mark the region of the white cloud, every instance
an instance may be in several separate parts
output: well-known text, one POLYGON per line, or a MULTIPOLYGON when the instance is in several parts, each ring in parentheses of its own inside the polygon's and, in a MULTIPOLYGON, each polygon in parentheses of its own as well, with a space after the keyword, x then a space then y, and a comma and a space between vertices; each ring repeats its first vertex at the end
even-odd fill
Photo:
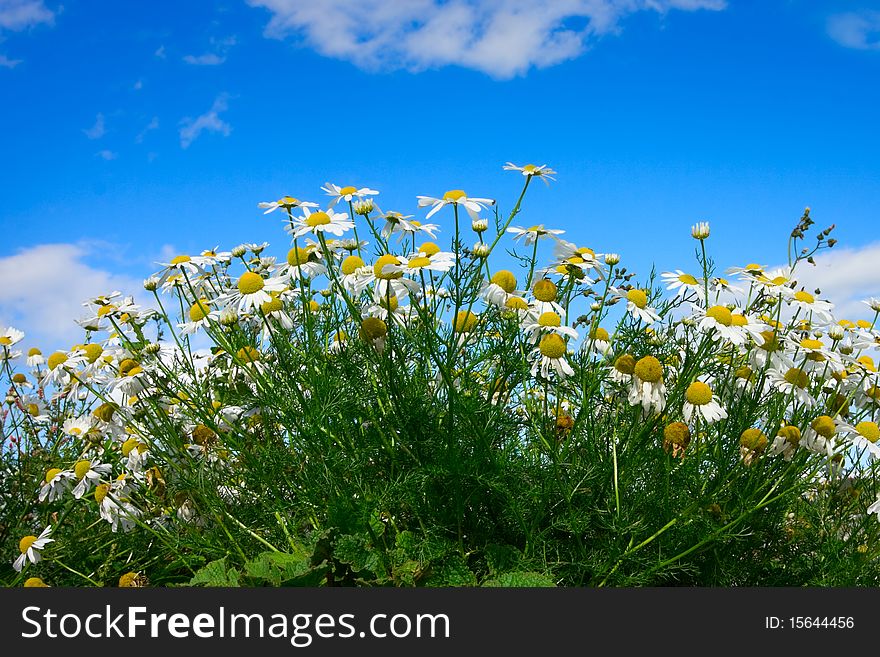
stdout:
POLYGON ((8 68, 13 69, 23 61, 19 59, 11 59, 4 55, 0 54, 0 67, 8 68))
POLYGON ((405 2, 389 2, 382 0, 328 0, 318 3, 299 0, 247 0, 250 5, 267 9, 272 14, 264 33, 272 38, 299 37, 308 46, 325 56, 351 61, 358 66, 370 70, 405 69, 416 71, 448 65, 456 65, 481 71, 498 78, 508 78, 526 73, 532 67, 547 67, 578 56, 599 36, 619 32, 619 21, 631 13, 648 10, 663 14, 671 10, 720 10, 726 8, 726 0, 412 0, 405 2))
POLYGON ((863 11, 861 12, 850 12, 833 15, 828 19, 827 26, 828 35, 839 44, 845 47, 862 50, 880 50, 880 11, 863 11))
POLYGON ((151 120, 140 133, 135 137, 135 143, 142 143, 148 132, 155 130, 159 128, 159 118, 154 116, 151 120))
POLYGON ((811 292, 817 288, 821 290, 821 297, 829 300, 835 304, 834 314, 837 318, 854 320, 869 317, 872 313, 862 301, 870 297, 880 298, 880 241, 865 246, 853 248, 840 248, 839 245, 830 250, 824 251, 815 257, 816 267, 804 262, 798 264, 795 277, 806 290, 811 292))
POLYGON ((165 59, 166 57, 165 47, 164 45, 160 45, 154 53, 154 56, 161 59, 165 59))
POLYGON ((93 140, 101 138, 106 132, 104 115, 101 113, 97 113, 95 124, 91 128, 85 129, 82 131, 88 138, 93 140))
POLYGON ((226 60, 225 56, 221 56, 214 53, 207 53, 199 56, 187 55, 183 57, 183 61, 192 65, 201 65, 212 66, 222 64, 226 60))
POLYGON ((104 149, 95 154, 107 161, 116 160, 119 154, 108 149, 104 149))
POLYGON ((44 6, 43 0, 0 0, 0 28, 12 30, 23 30, 43 23, 50 24, 54 23, 54 13, 44 6))
POLYGON ((231 132, 231 126, 220 118, 219 114, 227 109, 228 94, 221 94, 214 102, 210 110, 194 119, 187 117, 182 120, 179 132, 181 147, 186 149, 205 131, 219 133, 227 137, 231 132))
POLYGON ((144 80, 140 79, 135 82, 133 86, 133 90, 140 91, 143 87, 143 81, 144 80))
POLYGON ((23 249, 12 255, 0 257, 0 278, 4 283, 0 288, 0 325, 11 325, 25 332, 27 344, 39 346, 43 351, 66 348, 83 337, 83 331, 73 320, 84 316, 86 312, 81 303, 88 298, 117 290, 127 294, 143 296, 142 281, 93 266, 90 262, 103 250, 99 245, 59 243, 39 245, 23 249))

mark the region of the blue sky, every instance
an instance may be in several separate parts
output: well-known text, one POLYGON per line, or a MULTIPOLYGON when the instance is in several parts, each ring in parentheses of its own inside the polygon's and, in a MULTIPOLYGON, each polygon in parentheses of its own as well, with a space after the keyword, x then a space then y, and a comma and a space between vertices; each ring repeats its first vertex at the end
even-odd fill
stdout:
POLYGON ((559 172, 556 184, 532 188, 521 223, 544 223, 599 251, 618 251, 635 271, 693 267, 689 225, 704 219, 712 224, 711 247, 719 265, 784 262, 787 234, 807 205, 820 226, 836 223, 840 252, 821 261, 824 292, 849 310, 856 298, 880 294, 880 237, 875 226, 880 200, 880 18, 873 1, 742 0, 469 0, 392 2, 372 0, 226 0, 214 3, 0 0, 0 228, 0 325, 12 323, 44 342, 77 335, 71 320, 83 298, 115 287, 134 294, 162 257, 248 241, 269 241, 280 256, 288 244, 274 215, 264 217, 255 204, 287 194, 320 202, 325 181, 380 189, 381 207, 419 215, 414 197, 463 187, 470 195, 496 197, 504 210, 514 202, 522 178, 501 169, 504 162, 548 164, 559 172))

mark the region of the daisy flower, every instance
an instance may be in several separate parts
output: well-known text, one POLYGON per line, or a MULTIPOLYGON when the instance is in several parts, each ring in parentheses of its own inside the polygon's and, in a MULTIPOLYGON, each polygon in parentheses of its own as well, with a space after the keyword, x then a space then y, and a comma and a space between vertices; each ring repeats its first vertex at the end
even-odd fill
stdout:
POLYGON ((793 425, 784 425, 780 429, 770 446, 768 453, 770 456, 781 455, 785 461, 790 461, 797 450, 802 436, 799 428, 793 425))
POLYGON ((845 423, 841 423, 840 428, 848 433, 853 446, 860 450, 866 450, 876 459, 880 458, 880 444, 877 443, 880 438, 880 430, 877 423, 869 420, 865 420, 857 423, 853 426, 845 423))
POLYGON ((625 353, 616 358, 608 371, 609 378, 614 382, 628 385, 633 382, 634 371, 636 360, 631 354, 625 353))
POLYGON ((389 296, 406 296, 412 293, 416 293, 420 285, 412 279, 403 278, 402 263, 401 259, 391 254, 385 254, 377 258, 373 266, 373 271, 376 281, 375 294, 382 298, 389 296))
POLYGON ((23 332, 10 326, 8 327, 0 327, 0 347, 5 351, 12 347, 14 345, 22 340, 26 336, 23 332))
POLYGON ((56 351, 48 357, 42 383, 45 386, 52 384, 59 385, 66 385, 70 380, 71 370, 76 368, 86 360, 81 356, 74 356, 68 353, 61 351, 56 351))
POLYGON ((691 234, 694 239, 700 240, 704 240, 708 238, 710 234, 710 226, 708 222, 699 222, 691 227, 691 234))
POLYGON ((281 292, 287 289, 287 281, 282 277, 276 277, 264 278, 256 273, 248 271, 242 274, 236 283, 235 288, 218 297, 211 303, 222 304, 230 304, 237 307, 240 313, 250 312, 272 300, 271 292, 281 292))
POLYGON ((574 371, 566 359, 567 347, 565 339, 557 333, 548 333, 542 337, 538 345, 531 354, 535 360, 531 370, 533 376, 540 374, 542 378, 549 378, 549 373, 551 369, 556 372, 557 376, 561 379, 574 375, 574 371))
POLYGON ((712 390, 709 385, 701 381, 695 381, 687 387, 685 394, 686 401, 683 406, 683 415, 686 422, 690 423, 695 416, 701 417, 705 423, 711 424, 727 417, 727 412, 717 401, 712 390))
POLYGON ((503 167, 503 170, 518 171, 525 177, 538 177, 549 187, 549 180, 556 180, 551 176, 558 173, 544 164, 538 166, 531 164, 527 164, 523 166, 518 166, 508 161, 503 167))
POLYGON ((29 535, 22 538, 19 543, 20 555, 13 563, 13 567, 17 572, 21 572, 26 562, 29 561, 34 564, 40 561, 41 557, 41 552, 49 543, 55 541, 50 537, 52 530, 52 525, 48 525, 38 536, 29 535))
POLYGON ((344 289, 357 298, 375 279, 373 267, 366 265, 363 259, 359 255, 351 254, 344 259, 340 265, 340 270, 341 274, 340 281, 344 289))
POLYGON ((72 471, 63 470, 59 468, 52 468, 47 471, 39 489, 38 498, 40 502, 48 501, 53 502, 62 497, 71 487, 71 481, 74 476, 72 471))
POLYGON ((473 220, 479 219, 479 210, 485 210, 487 205, 494 205, 495 201, 487 198, 473 197, 468 197, 463 190, 450 190, 445 192, 442 198, 436 198, 425 196, 417 196, 419 208, 432 206, 425 219, 429 218, 443 207, 447 205, 463 206, 473 220))
POLYGON ((73 473, 77 483, 73 490, 74 498, 79 499, 90 491, 93 486, 100 480, 103 475, 109 474, 112 468, 111 464, 103 464, 85 459, 80 459, 74 466, 73 473))
POLYGON ((673 272, 665 272, 661 274, 661 278, 667 285, 666 289, 672 291, 676 291, 676 297, 685 298, 691 293, 695 293, 698 298, 702 299, 704 295, 704 290, 702 282, 695 277, 681 270, 676 270, 673 272))
POLYGON ((825 455, 830 458, 834 454, 835 439, 840 429, 837 423, 828 415, 820 415, 811 421, 810 425, 804 432, 800 443, 813 453, 825 455))
POLYGON ((42 365, 46 362, 42 352, 39 348, 31 348, 27 353, 26 363, 28 367, 38 367, 42 365))
POLYGON ((762 343, 763 335, 755 324, 747 329, 750 323, 748 318, 743 315, 734 313, 726 306, 716 305, 704 310, 697 306, 693 306, 698 328, 711 336, 713 340, 721 339, 736 345, 745 345, 751 336, 756 343, 762 343))
POLYGON ((811 380, 809 374, 801 368, 793 367, 783 370, 772 366, 767 372, 767 378, 774 388, 786 396, 792 395, 801 403, 808 407, 812 407, 816 405, 816 401, 807 390, 811 384, 811 380))
POLYGON ((426 243, 421 246, 419 251, 406 257, 399 257, 400 264, 388 267, 385 271, 398 271, 412 275, 416 275, 423 270, 433 271, 442 273, 451 270, 455 265, 455 254, 450 252, 442 252, 434 243, 426 243))
POLYGON ((871 297, 871 298, 861 301, 866 305, 873 311, 876 313, 880 313, 880 298, 871 297))
POLYGON ((663 366, 658 359, 652 356, 645 356, 634 363, 632 380, 628 398, 630 405, 640 405, 646 415, 652 412, 659 414, 665 409, 666 397, 666 389, 664 379, 663 366))
POLYGON ((627 302, 626 309, 629 314, 635 319, 649 324, 661 320, 656 311, 648 306, 648 298, 647 294, 644 290, 636 288, 632 288, 628 290, 623 290, 613 287, 608 290, 618 298, 627 302))
POLYGON ((313 212, 307 207, 303 207, 304 216, 297 219, 291 224, 285 226, 285 231, 291 234, 292 238, 296 239, 306 234, 329 233, 341 237, 345 231, 354 228, 354 223, 347 214, 334 212, 331 207, 328 211, 320 210, 313 212))
POLYGON ((183 323, 177 325, 183 334, 188 335, 194 334, 203 327, 209 325, 212 320, 217 321, 219 314, 219 310, 212 311, 209 306, 210 302, 206 298, 201 298, 191 305, 187 313, 190 321, 183 323))
POLYGON ((719 277, 712 277, 709 281, 709 290, 716 295, 716 299, 720 293, 724 292, 730 294, 743 294, 742 288, 732 285, 727 279, 719 277))
POLYGON ((268 214, 282 208, 290 212, 293 208, 302 207, 318 207, 318 204, 309 202, 303 202, 291 196, 284 196, 276 201, 270 202, 262 202, 258 203, 258 207, 264 210, 264 214, 268 214))
POLYGON ((329 203, 330 208, 334 207, 338 202, 343 201, 350 202, 354 199, 362 199, 365 197, 378 195, 379 191, 368 188, 357 188, 353 186, 347 186, 341 187, 328 182, 320 189, 333 199, 329 203))
POLYGON ((110 484, 104 483, 97 485, 95 492, 95 500, 99 505, 99 515, 111 525, 111 531, 116 532, 121 529, 123 533, 131 530, 137 525, 136 520, 143 514, 127 498, 123 497, 127 482, 123 479, 110 484))
POLYGON ((589 331, 587 338, 582 345, 583 350, 591 348, 593 352, 608 356, 612 348, 611 338, 607 330, 601 326, 597 326, 589 331))
MULTIPOLYGON (((424 233, 433 239, 436 239, 436 233, 440 228, 438 224, 426 223, 424 224, 416 220, 398 223, 398 231, 400 234, 397 242, 401 242, 408 237, 424 233)), ((383 229, 383 237, 384 235, 384 227, 383 229)), ((386 229, 388 225, 386 222, 386 229)))
POLYGON ((799 338, 789 333, 786 338, 786 342, 790 350, 796 353, 800 353, 805 358, 802 367, 811 370, 823 370, 830 365, 834 371, 839 370, 843 364, 839 355, 831 350, 820 340, 809 337, 799 338))
POLYGON ((555 283, 548 279, 544 278, 535 282, 532 288, 532 293, 534 297, 532 308, 538 315, 550 311, 562 315, 566 312, 557 301, 558 295, 558 289, 555 283))
MULTIPOLYGON (((326 267, 321 261, 323 255, 318 245, 310 244, 303 248, 295 246, 289 250, 286 260, 288 266, 282 270, 282 276, 294 276, 298 278, 305 278, 310 279, 315 278, 326 273, 326 267)), ((332 252, 332 247, 328 240, 328 246, 332 252)))
POLYGON ((506 229, 506 233, 515 234, 514 241, 524 238, 525 245, 533 245, 538 240, 547 236, 555 237, 566 232, 564 230, 556 229, 548 229, 542 224, 524 228, 511 226, 506 229))
MULTIPOLYGON (((400 238, 404 238, 406 230, 414 229, 415 222, 408 221, 414 215, 404 215, 398 212, 393 211, 389 211, 381 215, 385 222, 380 234, 386 239, 396 232, 400 232, 405 233, 400 238)), ((436 224, 427 224, 432 227, 436 229, 436 224)))
POLYGON ((834 320, 830 312, 834 305, 827 301, 816 299, 814 295, 803 290, 794 293, 788 301, 789 305, 800 309, 808 313, 812 313, 813 317, 829 323, 834 320))
POLYGON ((501 308, 506 307, 507 302, 510 297, 522 297, 523 291, 517 290, 517 281, 515 275, 510 270, 499 270, 487 281, 483 279, 481 287, 480 295, 486 303, 501 308))
POLYGON ((538 342, 544 335, 551 334, 556 334, 573 340, 577 340, 579 336, 576 330, 567 326, 561 324, 561 316, 551 310, 542 314, 535 319, 529 318, 523 328, 524 332, 528 335, 529 341, 533 343, 538 342))

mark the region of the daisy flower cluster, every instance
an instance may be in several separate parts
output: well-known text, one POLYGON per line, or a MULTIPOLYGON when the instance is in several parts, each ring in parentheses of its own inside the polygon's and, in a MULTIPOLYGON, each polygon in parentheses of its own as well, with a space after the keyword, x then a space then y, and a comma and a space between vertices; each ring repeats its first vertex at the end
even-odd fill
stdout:
MULTIPOLYGON (((374 431, 378 447, 368 458, 378 477, 401 476, 397 467, 376 465, 389 453, 416 468, 424 454, 392 407, 396 399, 422 394, 442 430, 482 436, 473 408, 513 423, 511 454, 540 453, 535 467, 557 467, 562 451, 591 441, 613 456, 616 509, 620 512, 618 460, 634 449, 653 456, 668 472, 694 463, 704 477, 748 478, 752 472, 796 472, 797 486, 814 493, 845 480, 867 491, 857 515, 880 514, 873 477, 880 454, 880 376, 875 358, 880 340, 880 299, 866 300, 862 317, 838 318, 832 303, 798 281, 816 250, 834 246, 826 230, 812 251, 794 252, 785 267, 745 264, 716 273, 705 249, 711 244, 709 222, 699 222, 690 230, 700 249, 695 269, 676 269, 639 283, 617 253, 570 240, 566 229, 517 220, 526 191, 535 177, 549 184, 556 172, 545 165, 504 166, 524 177, 523 193, 506 218, 494 199, 457 189, 416 197, 412 214, 379 208, 377 189, 328 182, 311 201, 288 195, 256 205, 289 239, 277 252, 264 243, 177 254, 144 280, 145 301, 112 291, 84 302, 82 343, 50 351, 21 347, 26 335, 12 327, 0 327, 0 356, 7 399, 0 416, 4 451, 38 459, 43 471, 30 488, 25 522, 30 529, 8 561, 23 578, 61 553, 75 519, 117 537, 143 533, 159 551, 174 543, 177 532, 199 528, 242 528, 238 508, 266 495, 300 505, 306 477, 333 450, 350 455, 361 449, 358 437, 374 431), (259 444, 284 474, 267 493, 249 474, 259 444), (328 373, 352 379, 357 401, 327 390, 328 373)), ((316 529, 323 521, 313 502, 302 501, 303 521, 316 529)))

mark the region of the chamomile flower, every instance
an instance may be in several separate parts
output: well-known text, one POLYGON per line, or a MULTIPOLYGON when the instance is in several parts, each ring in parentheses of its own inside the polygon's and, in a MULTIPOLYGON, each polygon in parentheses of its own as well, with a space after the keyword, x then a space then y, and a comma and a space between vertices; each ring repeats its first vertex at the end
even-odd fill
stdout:
POLYGON ((52 525, 48 525, 38 536, 29 535, 22 538, 19 543, 20 556, 13 562, 13 567, 17 572, 21 572, 27 560, 34 564, 41 560, 41 551, 50 543, 56 539, 49 538, 52 532, 52 525))
POLYGON ((654 309, 648 306, 648 296, 645 290, 637 288, 632 288, 628 290, 624 290, 614 287, 610 287, 609 290, 611 294, 622 300, 626 301, 626 310, 634 319, 650 324, 660 320, 660 317, 654 309))
POLYGON ((21 341, 25 337, 25 333, 11 326, 5 327, 0 326, 0 353, 11 350, 11 347, 21 341))
POLYGON ((727 417, 727 412, 717 401, 713 391, 709 385, 701 381, 695 381, 687 387, 685 394, 685 402, 683 406, 683 415, 686 422, 690 423, 694 418, 699 417, 707 424, 711 424, 727 417))
POLYGON ((785 461, 790 461, 796 452, 801 440, 802 436, 800 429, 793 425, 784 425, 780 429, 770 446, 768 452, 769 456, 781 455, 785 461))
POLYGON ((421 246, 420 250, 405 257, 399 257, 400 264, 388 266, 387 271, 398 271, 410 275, 417 275, 423 271, 431 271, 442 273, 451 270, 455 265, 455 254, 451 252, 443 252, 432 243, 427 243, 421 246))
POLYGON ((532 352, 532 356, 535 360, 531 369, 532 376, 536 376, 540 373, 541 377, 547 379, 551 370, 561 379, 574 375, 574 370, 566 359, 567 347, 565 339, 557 333, 548 333, 541 338, 539 344, 532 352))
POLYGON ((628 400, 631 405, 640 405, 645 415, 661 413, 665 407, 666 401, 666 387, 664 381, 664 373, 663 366, 655 356, 645 356, 635 362, 633 369, 633 375, 629 392, 628 400))
POLYGON ((487 206, 494 205, 495 201, 491 199, 478 197, 468 197, 464 190, 449 190, 440 198, 424 196, 417 196, 419 208, 431 206, 431 209, 426 216, 427 219, 447 205, 461 206, 467 211, 472 220, 479 219, 479 210, 485 210, 487 206))
POLYGON ((268 214, 282 208, 289 212, 298 207, 318 207, 318 204, 309 202, 304 202, 290 196, 284 196, 276 201, 270 202, 261 202, 257 204, 259 208, 264 209, 264 214, 268 214))
POLYGON ((511 271, 502 269, 497 271, 488 281, 483 280, 480 292, 480 295, 487 304, 502 308, 506 307, 507 302, 510 297, 522 297, 523 291, 517 289, 517 282, 515 274, 511 271))
POLYGON ((538 315, 548 312, 554 312, 560 315, 565 314, 565 311, 557 301, 558 297, 558 286, 546 277, 535 282, 532 288, 532 292, 534 299, 531 305, 531 309, 538 315))
POLYGON ((874 459, 880 459, 880 430, 876 422, 869 420, 864 420, 853 425, 841 423, 840 428, 847 433, 852 444, 859 450, 867 450, 874 459))
POLYGON ((220 305, 228 304, 237 308, 239 313, 252 312, 272 299, 270 292, 283 292, 288 286, 287 280, 283 277, 274 277, 264 278, 256 273, 248 271, 242 274, 235 283, 235 287, 211 302, 220 305))
POLYGON ((95 492, 95 500, 99 505, 99 515, 111 525, 111 531, 116 532, 120 530, 124 533, 129 531, 135 527, 142 513, 138 508, 133 505, 125 495, 126 481, 123 479, 108 483, 97 484, 95 492))
POLYGON ((216 322, 219 316, 219 310, 211 310, 209 300, 205 298, 201 298, 192 303, 187 312, 187 316, 190 321, 178 324, 178 327, 184 335, 192 335, 202 328, 209 325, 212 321, 216 322))
POLYGON ((617 383, 628 385, 633 382, 636 359, 630 353, 624 353, 617 357, 614 361, 612 365, 608 370, 608 375, 611 380, 617 383))
POLYGON ((26 362, 27 366, 35 368, 45 364, 46 361, 41 350, 35 347, 28 350, 26 357, 26 362))
POLYGON ((89 492, 96 483, 105 475, 109 474, 112 469, 111 464, 103 464, 99 462, 93 462, 87 459, 81 459, 75 463, 73 470, 74 475, 74 479, 78 482, 73 489, 73 494, 76 499, 80 499, 84 495, 89 492))
MULTIPOLYGON (((415 229, 413 222, 409 221, 414 215, 404 215, 395 211, 389 211, 381 214, 385 222, 380 233, 383 238, 387 239, 395 233, 398 232, 402 233, 401 240, 405 235, 409 229, 415 229)), ((430 226, 436 228, 436 224, 427 224, 430 226)))
POLYGON ((528 178, 535 177, 539 178, 549 187, 549 180, 556 180, 551 176, 557 173, 545 164, 539 165, 527 164, 522 166, 518 166, 508 161, 503 168, 505 170, 518 171, 524 176, 528 178))
POLYGON ((347 214, 335 212, 331 207, 326 211, 318 210, 313 212, 307 207, 303 207, 303 217, 295 219, 293 223, 285 226, 285 231, 289 233, 294 240, 304 235, 309 234, 329 233, 340 237, 348 230, 354 228, 354 223, 347 214))
POLYGON ((402 265, 403 261, 399 258, 391 254, 385 254, 377 258, 373 266, 373 273, 376 280, 375 293, 382 298, 389 296, 405 296, 417 292, 420 284, 411 279, 403 277, 402 265))
POLYGON ((676 291, 676 297, 685 298, 690 294, 695 294, 698 298, 702 299, 704 295, 704 288, 701 280, 681 270, 676 270, 671 272, 665 272, 661 274, 661 278, 667 285, 666 289, 672 291, 676 291))
POLYGON ((611 338, 607 330, 599 325, 589 331, 582 346, 584 350, 590 349, 596 353, 607 356, 612 351, 611 338))
POLYGON ((46 473, 43 481, 40 486, 38 496, 39 502, 53 502, 61 498, 65 493, 71 489, 74 475, 73 471, 65 470, 58 468, 51 468, 46 473))
POLYGON ((366 197, 379 195, 379 191, 364 187, 358 188, 351 186, 339 186, 328 182, 321 188, 326 194, 332 198, 329 204, 330 208, 334 207, 340 201, 350 202, 355 199, 362 199, 366 197))
POLYGON ((535 343, 539 341, 544 335, 551 334, 556 334, 573 340, 577 340, 579 336, 576 330, 562 324, 560 315, 551 311, 543 313, 532 321, 530 317, 522 328, 527 335, 530 342, 535 343))
POLYGON ((694 315, 698 328, 711 336, 713 340, 723 340, 735 345, 745 345, 751 338, 757 343, 763 341, 763 336, 757 325, 749 326, 749 319, 744 315, 734 312, 726 306, 716 305, 704 310, 697 306, 693 306, 694 315))
POLYGON ((812 452, 818 454, 824 455, 830 458, 834 454, 836 438, 840 428, 836 422, 829 415, 820 415, 811 421, 810 425, 804 432, 800 444, 812 452))
POLYGON ((830 311, 834 307, 830 302, 818 299, 812 294, 803 290, 801 290, 793 293, 788 301, 789 305, 800 309, 806 313, 810 313, 814 319, 819 319, 824 322, 832 322, 833 318, 830 311))
POLYGON ((514 242, 522 238, 526 245, 532 245, 540 239, 547 237, 553 237, 565 233, 565 230, 555 229, 548 229, 542 224, 525 228, 512 226, 507 228, 505 232, 514 234, 514 242))
POLYGON ((400 234, 398 238, 398 242, 402 242, 406 238, 411 237, 414 239, 416 235, 424 234, 436 240, 436 234, 440 229, 439 225, 430 223, 423 223, 416 220, 398 224, 398 231, 400 234))
POLYGON ((774 389, 787 396, 791 395, 799 402, 807 407, 812 407, 816 405, 816 401, 809 391, 812 382, 808 372, 800 368, 794 367, 790 367, 786 369, 779 369, 775 367, 770 367, 767 372, 767 377, 774 389))

